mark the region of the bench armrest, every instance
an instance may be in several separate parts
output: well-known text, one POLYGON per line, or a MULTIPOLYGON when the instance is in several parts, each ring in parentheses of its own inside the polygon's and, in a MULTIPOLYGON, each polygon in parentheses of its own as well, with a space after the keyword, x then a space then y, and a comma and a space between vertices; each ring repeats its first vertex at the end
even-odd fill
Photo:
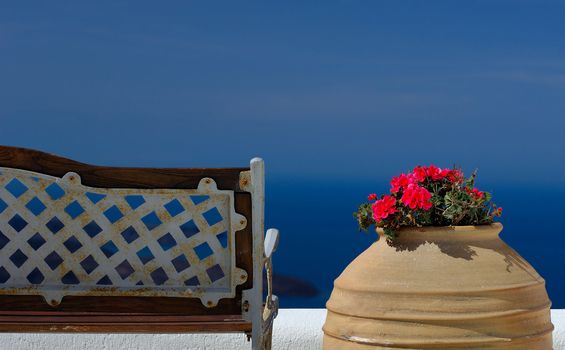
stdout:
POLYGON ((272 262, 272 253, 277 249, 279 241, 279 230, 272 228, 267 230, 264 242, 264 262, 267 280, 267 296, 263 312, 263 332, 266 333, 272 329, 273 319, 277 316, 279 304, 277 296, 273 294, 272 277, 273 273, 272 262))
POLYGON ((271 258, 272 253, 277 249, 279 241, 279 231, 276 229, 272 228, 267 230, 264 243, 264 250, 265 258, 267 259, 271 258))

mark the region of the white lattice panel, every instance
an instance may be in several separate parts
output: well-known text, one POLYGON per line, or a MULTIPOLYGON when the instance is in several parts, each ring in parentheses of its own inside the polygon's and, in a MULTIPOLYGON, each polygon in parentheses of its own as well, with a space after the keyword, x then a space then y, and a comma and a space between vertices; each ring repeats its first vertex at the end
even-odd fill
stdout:
POLYGON ((212 178, 203 178, 195 190, 143 189, 105 189, 82 186, 78 174, 71 173, 59 178, 17 169, 0 168, 0 294, 42 294, 50 304, 57 305, 64 295, 125 295, 191 297, 200 298, 205 305, 214 306, 220 298, 235 296, 235 286, 246 281, 247 273, 235 266, 235 232, 245 227, 245 217, 235 213, 233 191, 218 190, 212 178))

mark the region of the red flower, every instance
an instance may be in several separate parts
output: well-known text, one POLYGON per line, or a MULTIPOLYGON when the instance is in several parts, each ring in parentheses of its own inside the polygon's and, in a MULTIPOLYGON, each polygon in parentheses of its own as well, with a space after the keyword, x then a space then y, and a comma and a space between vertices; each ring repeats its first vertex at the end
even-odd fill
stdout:
POLYGON ((393 178, 390 183, 392 187, 391 189, 391 193, 397 193, 400 189, 404 189, 411 183, 415 182, 415 180, 413 176, 402 173, 402 174, 393 178))
POLYGON ((460 170, 456 169, 452 169, 454 170, 449 170, 449 173, 446 174, 446 177, 453 183, 459 183, 463 182, 464 178, 463 174, 460 170))
POLYGON ((457 183, 461 183, 464 179, 463 174, 460 170, 456 169, 442 169, 434 165, 427 166, 429 167, 422 166, 418 166, 413 169, 413 172, 407 175, 409 178, 411 177, 417 181, 415 182, 421 182, 425 181, 429 177, 434 181, 438 181, 447 178, 450 182, 457 183))
POLYGON ((445 174, 440 168, 433 165, 430 165, 426 170, 427 176, 431 177, 433 179, 431 180, 437 181, 442 179, 445 178, 445 174))
POLYGON ((426 178, 428 174, 427 175, 427 171, 426 167, 418 166, 413 169, 413 173, 411 175, 419 182, 423 182, 426 178))
POLYGON ((466 187, 465 190, 468 193, 473 197, 476 199, 480 199, 484 197, 484 192, 481 191, 476 188, 473 188, 471 191, 470 189, 466 187))
POLYGON ((375 200, 377 199, 377 195, 374 193, 368 195, 368 200, 371 201, 375 200))
POLYGON ((441 174, 442 178, 447 178, 449 179, 453 171, 452 169, 443 169, 442 171, 441 169, 441 174))
POLYGON ((372 206, 373 213, 373 217, 376 222, 379 222, 388 217, 388 216, 397 212, 396 206, 396 200, 393 196, 385 195, 382 199, 375 202, 372 206))
POLYGON ((477 188, 473 188, 472 193, 475 197, 476 198, 478 199, 483 198, 484 194, 483 192, 478 190, 477 188))
POLYGON ((431 194, 428 190, 424 188, 414 184, 409 184, 405 190, 401 198, 401 202, 408 207, 412 209, 422 209, 427 210, 432 207, 431 194))

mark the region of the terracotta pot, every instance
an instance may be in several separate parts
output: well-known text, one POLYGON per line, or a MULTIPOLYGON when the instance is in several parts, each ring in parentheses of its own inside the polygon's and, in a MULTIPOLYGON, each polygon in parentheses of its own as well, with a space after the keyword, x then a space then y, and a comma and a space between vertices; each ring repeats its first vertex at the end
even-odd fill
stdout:
POLYGON ((550 319, 550 305, 543 278, 521 257, 498 237, 503 225, 496 223, 491 225, 446 227, 408 228, 400 230, 398 237, 393 244, 387 243, 380 231, 380 239, 354 260, 335 281, 333 291, 327 305, 328 313, 324 328, 324 349, 520 349, 537 350, 552 349, 552 325, 550 319))

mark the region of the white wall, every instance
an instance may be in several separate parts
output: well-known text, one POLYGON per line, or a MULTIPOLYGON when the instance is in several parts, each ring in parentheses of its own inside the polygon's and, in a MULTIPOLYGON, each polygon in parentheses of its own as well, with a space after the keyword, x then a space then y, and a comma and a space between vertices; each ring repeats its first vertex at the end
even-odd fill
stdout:
MULTIPOLYGON (((208 350, 212 349, 231 350, 250 349, 250 343, 246 343, 244 334, 83 334, 0 334, 0 350, 30 350, 34 349, 63 350, 85 349, 116 350, 122 349, 135 350, 157 349, 170 350, 208 350)), ((321 349, 322 337, 321 328, 324 322, 326 313, 325 309, 282 309, 275 323, 273 346, 273 350, 306 350, 321 349)), ((554 350, 565 350, 565 310, 552 310, 552 321, 555 325, 554 338, 554 350)))

